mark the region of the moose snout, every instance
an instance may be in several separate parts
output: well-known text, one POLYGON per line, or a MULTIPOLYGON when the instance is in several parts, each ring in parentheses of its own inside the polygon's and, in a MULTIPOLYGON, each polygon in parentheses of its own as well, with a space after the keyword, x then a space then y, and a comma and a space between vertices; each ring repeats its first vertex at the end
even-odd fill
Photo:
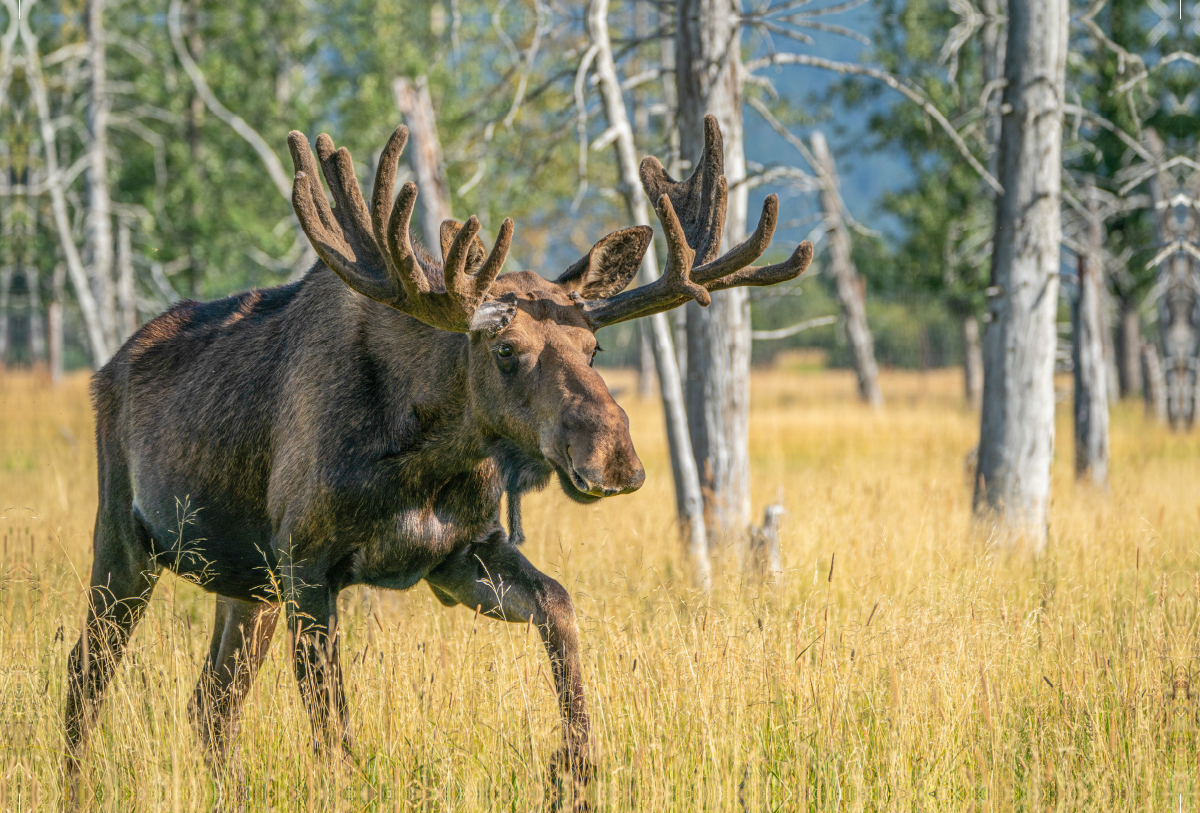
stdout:
POLYGON ((603 468, 586 463, 577 463, 570 451, 568 455, 571 479, 576 489, 588 495, 598 497, 605 497, 634 492, 645 482, 645 471, 640 461, 634 454, 631 460, 623 461, 616 466, 610 465, 603 468))
POLYGON ((612 413, 603 415, 569 414, 563 418, 563 432, 565 443, 565 467, 575 489, 591 497, 605 497, 634 492, 645 483, 645 471, 629 436, 627 419, 622 410, 614 404, 612 413))

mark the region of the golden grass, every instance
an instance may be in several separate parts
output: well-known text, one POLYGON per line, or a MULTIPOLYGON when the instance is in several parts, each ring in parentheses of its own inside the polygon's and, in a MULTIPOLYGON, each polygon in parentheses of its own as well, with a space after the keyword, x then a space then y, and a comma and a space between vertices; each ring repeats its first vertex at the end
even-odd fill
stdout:
MULTIPOLYGON (((1121 405, 1113 415, 1112 492, 1101 495, 1072 481, 1069 415, 1061 408, 1049 554, 1036 562, 992 547, 972 526, 964 457, 977 439, 977 418, 962 405, 957 373, 885 374, 886 411, 876 416, 855 403, 850 375, 771 372, 755 376, 752 441, 756 511, 780 494, 788 510, 783 534, 787 580, 775 590, 725 571, 709 599, 690 590, 673 528, 673 499, 659 407, 624 396, 649 482, 639 493, 590 507, 575 506, 554 490, 527 500, 528 556, 567 587, 578 608, 600 773, 589 792, 598 810, 1196 810, 1200 805, 1196 694, 1200 441, 1147 423, 1138 404, 1121 405)), ((208 642, 213 599, 175 577, 164 576, 108 696, 85 768, 95 807, 107 810, 207 810, 224 804, 239 780, 252 810, 535 810, 544 805, 549 756, 559 743, 559 723, 542 648, 534 632, 441 607, 423 586, 402 594, 345 592, 344 652, 357 746, 354 763, 328 766, 310 753, 308 722, 277 641, 246 709, 235 768, 218 787, 207 772, 184 711, 208 642)), ((0 532, 4 569, 0 590, 0 810, 50 810, 59 803, 64 662, 80 626, 96 499, 95 459, 85 377, 73 377, 57 390, 32 375, 0 376, 0 532)), ((614 374, 615 384, 633 392, 629 376, 614 374)))

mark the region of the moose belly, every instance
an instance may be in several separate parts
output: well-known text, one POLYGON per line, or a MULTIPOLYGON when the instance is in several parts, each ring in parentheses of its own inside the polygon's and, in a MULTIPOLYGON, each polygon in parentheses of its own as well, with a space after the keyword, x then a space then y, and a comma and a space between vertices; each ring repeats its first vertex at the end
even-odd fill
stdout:
POLYGON ((269 600, 275 598, 273 586, 278 584, 276 555, 271 545, 269 524, 255 522, 245 517, 232 517, 220 511, 187 510, 181 505, 178 517, 173 517, 165 510, 145 509, 135 503, 132 513, 146 532, 147 540, 156 563, 207 591, 242 600, 269 600))

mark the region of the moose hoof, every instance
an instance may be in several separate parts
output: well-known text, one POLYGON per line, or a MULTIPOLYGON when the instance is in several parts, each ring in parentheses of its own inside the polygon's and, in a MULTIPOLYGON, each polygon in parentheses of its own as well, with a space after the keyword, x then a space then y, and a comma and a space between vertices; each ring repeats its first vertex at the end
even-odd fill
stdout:
POLYGON ((595 766, 585 748, 563 749, 555 753, 551 758, 549 766, 550 792, 553 810, 560 810, 564 801, 570 800, 569 810, 580 813, 592 810, 591 806, 585 795, 586 790, 595 775, 595 766))

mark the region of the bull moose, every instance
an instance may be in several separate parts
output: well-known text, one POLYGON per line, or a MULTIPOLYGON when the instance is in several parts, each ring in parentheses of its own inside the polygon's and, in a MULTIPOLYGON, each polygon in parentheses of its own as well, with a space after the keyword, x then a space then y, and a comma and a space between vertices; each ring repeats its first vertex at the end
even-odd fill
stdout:
POLYGON ((538 627, 549 657, 564 726, 565 747, 555 762, 585 780, 590 770, 589 735, 575 614, 569 594, 512 545, 499 517, 501 495, 542 487, 555 475, 567 496, 581 503, 635 491, 646 479, 622 411, 593 367, 598 328, 670 309, 733 286, 773 284, 798 277, 812 260, 812 245, 805 242, 782 264, 751 267, 770 242, 779 212, 776 196, 768 197, 754 235, 720 257, 727 197, 720 129, 712 116, 705 120, 705 150, 691 178, 677 183, 652 156, 643 160, 640 177, 665 233, 669 259, 659 280, 625 291, 652 240, 652 228, 637 226, 609 234, 553 281, 530 272, 501 273, 514 231, 506 218, 489 253, 480 239, 478 218, 441 224, 441 263, 410 238, 409 225, 418 189, 409 181, 393 196, 397 164, 408 134, 397 127, 381 154, 369 210, 361 195, 350 155, 322 133, 315 147, 334 205, 326 199, 306 136, 292 131, 293 209, 319 259, 299 282, 204 303, 183 301, 139 329, 94 377, 99 493, 87 619, 67 664, 66 770, 75 788, 82 754, 105 689, 164 566, 217 595, 211 647, 188 709, 209 761, 219 767, 228 751, 243 699, 267 650, 281 606, 285 609, 294 670, 319 749, 350 749, 347 707, 339 664, 337 595, 351 584, 404 590, 424 579, 441 602, 538 627))

